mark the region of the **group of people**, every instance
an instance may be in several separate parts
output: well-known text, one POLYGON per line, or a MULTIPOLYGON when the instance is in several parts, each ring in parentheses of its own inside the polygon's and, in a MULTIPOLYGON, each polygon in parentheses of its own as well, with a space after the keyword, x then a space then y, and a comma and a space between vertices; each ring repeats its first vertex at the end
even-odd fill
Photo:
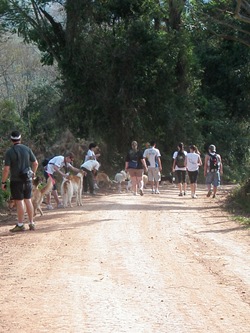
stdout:
MULTIPOLYGON (((197 198, 196 192, 197 186, 197 182, 199 171, 200 166, 202 166, 202 162, 198 148, 194 145, 189 146, 189 153, 185 151, 183 143, 179 143, 177 147, 177 151, 174 152, 173 157, 173 162, 172 171, 176 173, 179 190, 179 196, 186 195, 187 181, 187 174, 188 174, 190 183, 191 195, 192 198, 197 198)), ((222 160, 220 155, 216 153, 216 148, 213 144, 208 147, 208 152, 205 157, 204 166, 204 175, 208 191, 206 196, 209 197, 213 194, 213 198, 215 198, 218 186, 220 185, 220 177, 223 173, 223 167, 222 160), (213 185, 213 191, 211 190, 213 185)))
MULTIPOLYGON (((142 178, 144 173, 148 173, 148 180, 151 186, 152 194, 159 194, 159 182, 161 179, 162 164, 160 151, 156 147, 156 141, 151 141, 143 152, 138 149, 138 143, 134 140, 126 157, 125 164, 125 171, 129 173, 132 185, 132 190, 134 195, 138 194, 143 195, 143 183, 142 178)), ((173 155, 173 159, 172 172, 176 174, 177 181, 179 189, 179 196, 185 196, 187 189, 187 173, 190 181, 191 198, 197 198, 196 190, 197 188, 197 181, 200 167, 203 164, 201 158, 198 148, 194 145, 190 145, 189 152, 185 151, 183 143, 179 143, 173 155)), ((213 193, 213 198, 215 198, 218 186, 220 185, 220 176, 223 172, 223 167, 221 157, 220 155, 216 153, 216 148, 214 145, 210 145, 204 161, 204 173, 208 190, 207 197, 210 197, 213 193)))
MULTIPOLYGON (((21 134, 17 131, 13 131, 10 138, 13 145, 10 149, 7 150, 4 161, 5 162, 2 174, 2 180, 1 187, 4 192, 7 186, 7 180, 10 173, 10 184, 11 198, 15 201, 17 212, 17 224, 9 231, 13 232, 17 232, 25 230, 24 222, 25 206, 29 221, 29 230, 35 230, 34 215, 34 208, 31 200, 32 192, 32 179, 36 176, 36 172, 38 167, 38 162, 32 150, 21 142, 21 134)), ((82 165, 78 169, 71 164, 74 160, 74 154, 70 152, 63 155, 56 156, 50 159, 44 169, 44 175, 46 179, 51 178, 53 185, 52 192, 47 195, 47 209, 53 209, 51 202, 51 194, 53 195, 57 206, 59 208, 63 207, 58 195, 56 184, 56 175, 59 174, 62 178, 67 178, 70 170, 77 173, 81 170, 85 171, 84 184, 85 192, 89 186, 90 194, 94 194, 94 189, 93 170, 97 171, 99 169, 100 165, 93 150, 95 148, 95 144, 90 144, 88 153, 82 165)))
MULTIPOLYGON (((38 162, 34 154, 30 148, 21 143, 21 134, 17 131, 13 131, 10 138, 13 145, 5 154, 5 163, 2 174, 2 182, 1 187, 5 192, 8 177, 10 173, 10 186, 11 196, 16 204, 18 223, 9 231, 14 232, 25 230, 24 224, 25 204, 29 222, 29 230, 35 230, 34 215, 34 211, 31 199, 32 193, 32 180, 35 176, 38 166, 38 162)), ((161 179, 162 166, 160 150, 156 148, 156 142, 151 140, 144 151, 140 150, 136 141, 133 141, 125 159, 125 171, 129 173, 131 181, 133 195, 144 194, 143 174, 147 173, 149 182, 151 186, 152 194, 160 194, 159 189, 159 183, 161 179)), ((100 167, 100 163, 96 160, 101 154, 95 154, 96 144, 90 143, 85 159, 79 169, 71 165, 74 160, 74 154, 70 152, 64 155, 56 156, 50 159, 44 169, 44 174, 47 181, 50 176, 53 184, 52 194, 58 208, 63 207, 58 195, 56 184, 56 174, 59 174, 62 178, 67 178, 70 170, 77 173, 83 170, 85 174, 83 181, 83 189, 85 193, 89 189, 90 194, 94 196, 95 182, 95 176, 100 167)), ((187 172, 190 180, 191 198, 197 198, 196 192, 199 169, 202 163, 199 151, 195 145, 191 145, 189 154, 185 151, 183 143, 179 143, 177 151, 173 155, 173 163, 172 170, 176 173, 180 196, 186 195, 187 182, 186 184, 187 172)), ((204 173, 208 190, 207 196, 216 196, 217 187, 220 185, 220 176, 223 171, 221 156, 216 153, 216 146, 210 145, 204 161, 204 173)), ((47 197, 47 208, 52 210, 51 199, 51 193, 47 197)))
POLYGON ((95 185, 94 178, 94 174, 96 174, 101 164, 96 160, 101 154, 95 154, 94 150, 96 147, 96 143, 91 143, 88 150, 84 160, 79 169, 75 167, 70 163, 74 161, 74 154, 71 152, 66 153, 64 156, 60 155, 56 156, 49 160, 47 165, 44 168, 44 174, 46 181, 50 176, 53 180, 53 188, 51 193, 47 197, 47 209, 53 209, 53 206, 51 204, 51 194, 53 195, 58 208, 62 208, 63 206, 62 202, 60 202, 57 190, 56 183, 56 173, 60 174, 63 178, 67 178, 70 170, 76 173, 80 172, 80 170, 84 171, 83 183, 83 187, 84 193, 88 193, 87 192, 89 188, 90 195, 94 195, 94 189, 95 185), (62 171, 64 168, 64 172, 62 171))
POLYGON ((148 146, 143 152, 138 149, 138 143, 134 140, 131 145, 131 148, 128 152, 125 161, 125 171, 129 173, 132 185, 132 191, 134 195, 138 195, 138 190, 140 195, 144 194, 143 190, 144 186, 142 178, 144 173, 148 173, 148 180, 151 186, 152 193, 159 194, 159 182, 161 178, 162 165, 161 162, 161 155, 159 149, 156 148, 156 141, 151 141, 148 146))

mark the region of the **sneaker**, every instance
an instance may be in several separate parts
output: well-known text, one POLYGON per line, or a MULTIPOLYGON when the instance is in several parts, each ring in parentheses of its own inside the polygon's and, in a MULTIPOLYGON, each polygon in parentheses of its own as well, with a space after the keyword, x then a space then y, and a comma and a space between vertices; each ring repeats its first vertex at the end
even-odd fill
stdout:
POLYGON ((213 194, 212 198, 215 198, 216 196, 217 195, 213 194))
POLYGON ((49 210, 53 210, 53 206, 49 204, 48 206, 47 204, 47 209, 49 210))
POLYGON ((64 205, 61 203, 60 202, 57 206, 57 208, 64 208, 64 205))
POLYGON ((183 193, 185 197, 186 193, 186 192, 183 193))
POLYGON ((197 196, 196 193, 195 195, 194 193, 193 198, 195 198, 196 200, 197 196))
POLYGON ((160 194, 159 190, 157 188, 155 191, 156 194, 160 194))
POLYGON ((25 229, 24 225, 20 226, 16 225, 16 226, 8 231, 13 232, 18 232, 26 230, 25 229))
POLYGON ((31 230, 31 231, 35 230, 35 224, 34 223, 30 223, 29 226, 29 230, 31 230))
POLYGON ((144 194, 142 189, 140 189, 139 192, 142 197, 144 194))
POLYGON ((94 184, 94 189, 99 189, 99 188, 97 184, 94 184))
POLYGON ((178 196, 183 196, 182 192, 180 192, 178 196))
POLYGON ((150 192, 153 194, 155 194, 155 191, 153 190, 150 192))
POLYGON ((132 195, 137 196, 137 193, 135 192, 132 193, 134 194, 132 195))
POLYGON ((210 189, 207 194, 207 197, 210 197, 212 193, 212 191, 210 189))

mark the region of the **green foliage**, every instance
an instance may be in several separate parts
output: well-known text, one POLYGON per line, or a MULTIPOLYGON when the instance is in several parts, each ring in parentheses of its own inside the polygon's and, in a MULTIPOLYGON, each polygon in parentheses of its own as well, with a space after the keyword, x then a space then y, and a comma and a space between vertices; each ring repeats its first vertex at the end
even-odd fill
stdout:
POLYGON ((237 187, 232 193, 230 197, 228 202, 228 206, 232 212, 233 211, 239 218, 240 215, 242 222, 243 220, 245 224, 250 224, 249 213, 250 215, 250 179, 248 178, 242 185, 237 187))
POLYGON ((29 135, 40 149, 46 151, 50 145, 54 143, 55 139, 57 138, 61 128, 55 125, 58 121, 58 116, 59 108, 58 104, 61 96, 58 88, 54 85, 46 86, 41 86, 32 90, 29 95, 27 105, 23 113, 23 119, 27 127, 29 135))
POLYGON ((20 117, 18 113, 16 111, 15 104, 12 102, 8 100, 1 100, 0 103, 0 116, 1 120, 0 125, 0 129, 1 135, 5 136, 10 134, 10 132, 20 121, 20 117))
MULTIPOLYGON (((248 172, 250 133, 249 135, 250 73, 249 50, 242 41, 247 26, 235 20, 228 10, 234 7, 233 1, 190 1, 190 6, 185 8, 183 0, 157 2, 153 0, 143 0, 121 1, 114 0, 89 2, 77 0, 71 0, 66 2, 50 1, 30 1, 20 2, 12 0, 1 2, 0 11, 2 22, 10 29, 18 31, 25 41, 35 43, 42 53, 42 62, 48 64, 57 63, 61 74, 62 84, 57 90, 52 84, 51 89, 45 86, 35 89, 30 93, 27 106, 19 120, 23 129, 41 150, 46 151, 57 138, 59 133, 68 128, 78 137, 99 139, 107 144, 111 164, 119 156, 123 156, 133 138, 143 143, 154 137, 168 162, 178 142, 182 141, 187 145, 192 143, 198 145, 203 154, 209 144, 214 143, 223 159, 225 172, 224 179, 236 181, 246 178, 248 172), (58 11, 46 11, 50 6, 56 4, 62 8, 66 18, 65 23, 58 11)), ((2 127, 7 130, 16 124, 13 116, 10 124, 2 127)))
MULTIPOLYGON (((4 192, 1 188, 0 191, 0 207, 4 207, 4 206, 6 202, 10 197, 10 194, 9 181, 7 183, 7 187, 5 191, 4 192)), ((1 174, 0 172, 0 176, 1 178, 1 174)))
POLYGON ((25 124, 21 118, 20 120, 20 115, 17 113, 15 105, 13 102, 7 100, 4 100, 0 101, 0 136, 2 139, 0 142, 0 152, 1 156, 3 156, 5 151, 10 144, 10 134, 13 129, 17 129, 25 133, 25 124))

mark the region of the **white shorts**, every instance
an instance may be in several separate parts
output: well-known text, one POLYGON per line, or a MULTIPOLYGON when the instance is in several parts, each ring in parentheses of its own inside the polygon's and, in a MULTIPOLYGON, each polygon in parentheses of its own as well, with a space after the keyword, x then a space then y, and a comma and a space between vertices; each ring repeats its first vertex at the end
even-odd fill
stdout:
POLYGON ((161 175, 158 167, 156 168, 150 168, 149 166, 148 171, 148 180, 151 181, 160 181, 161 177, 161 175))

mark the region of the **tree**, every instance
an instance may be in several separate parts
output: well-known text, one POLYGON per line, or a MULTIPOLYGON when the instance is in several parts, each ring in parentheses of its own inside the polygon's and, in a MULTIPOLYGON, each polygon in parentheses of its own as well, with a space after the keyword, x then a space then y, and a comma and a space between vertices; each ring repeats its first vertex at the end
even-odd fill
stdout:
POLYGON ((236 16, 240 21, 250 24, 250 2, 246 0, 237 0, 237 4, 235 12, 236 16))
POLYGON ((39 86, 55 80, 57 73, 56 68, 52 66, 42 66, 40 60, 41 55, 33 44, 25 45, 20 38, 15 35, 12 36, 7 34, 0 43, 0 92, 2 100, 6 100, 13 101, 20 116, 21 119, 23 111, 27 104, 29 92, 36 86, 39 86))
POLYGON ((245 0, 237 0, 237 4, 235 7, 235 1, 230 0, 216 1, 218 0, 203 1, 197 0, 199 1, 193 0, 195 1, 191 1, 190 10, 193 16, 193 24, 200 30, 207 31, 208 34, 214 34, 217 38, 222 39, 238 42, 249 47, 250 46, 249 17, 249 7, 250 9, 249 1, 245 0))
POLYGON ((53 17, 50 5, 60 4, 55 1, 29 1, 23 2, 11 0, 6 5, 4 13, 5 21, 9 28, 17 29, 26 41, 36 43, 43 54, 42 63, 49 64, 56 60, 62 75, 66 95, 61 104, 60 118, 67 122, 72 129, 87 137, 95 133, 107 139, 113 138, 117 143, 118 147, 125 145, 132 136, 137 135, 142 138, 150 129, 149 122, 163 120, 172 113, 168 109, 168 103, 173 103, 176 113, 178 104, 174 102, 174 95, 185 95, 189 86, 187 79, 189 69, 186 52, 189 48, 187 36, 182 35, 181 17, 184 9, 185 1, 181 0, 157 2, 152 0, 122 1, 104 1, 86 2, 71 0, 60 2, 61 10, 65 16, 64 21, 58 11, 53 17), (103 132, 104 127, 109 130, 103 132))

